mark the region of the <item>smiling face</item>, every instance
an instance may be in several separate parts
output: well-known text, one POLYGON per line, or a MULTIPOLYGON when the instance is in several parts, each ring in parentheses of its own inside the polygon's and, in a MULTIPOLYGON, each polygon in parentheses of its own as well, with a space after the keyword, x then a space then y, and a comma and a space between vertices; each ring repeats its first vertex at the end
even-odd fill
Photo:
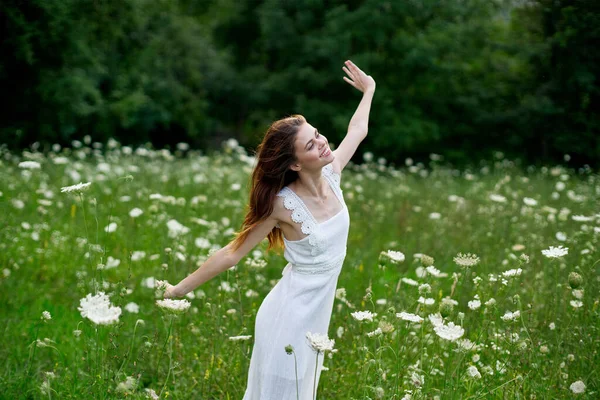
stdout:
POLYGON ((332 162, 334 157, 329 145, 327 138, 318 132, 318 130, 307 122, 299 128, 296 138, 295 145, 295 153, 297 160, 290 168, 297 171, 303 168, 310 170, 320 168, 332 162))

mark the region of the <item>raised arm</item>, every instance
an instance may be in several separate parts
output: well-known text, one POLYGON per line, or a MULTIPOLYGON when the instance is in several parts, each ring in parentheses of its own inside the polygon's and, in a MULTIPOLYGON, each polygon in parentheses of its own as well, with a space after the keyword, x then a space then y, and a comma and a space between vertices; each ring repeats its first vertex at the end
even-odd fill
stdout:
POLYGON ((232 243, 220 249, 208 258, 198 269, 174 286, 168 285, 165 292, 165 298, 176 297, 182 297, 202 284, 235 265, 251 250, 268 235, 278 222, 273 213, 268 218, 259 224, 251 231, 242 245, 234 252, 230 252, 232 243))
POLYGON ((344 76, 343 79, 358 90, 362 92, 363 96, 352 118, 351 118, 346 136, 338 147, 333 152, 335 159, 334 163, 338 165, 339 171, 343 170, 352 157, 359 145, 367 135, 368 131, 368 124, 371 105, 376 86, 374 79, 369 75, 367 75, 354 64, 348 60, 342 68, 349 77, 344 76))

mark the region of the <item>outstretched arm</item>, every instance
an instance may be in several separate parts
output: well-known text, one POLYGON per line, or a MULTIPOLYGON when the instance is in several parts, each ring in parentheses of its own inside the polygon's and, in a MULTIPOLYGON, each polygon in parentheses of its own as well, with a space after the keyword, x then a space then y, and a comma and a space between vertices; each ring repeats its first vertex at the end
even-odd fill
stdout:
POLYGON ((333 153, 340 172, 345 167, 368 132, 369 115, 372 101, 376 86, 374 79, 369 75, 367 75, 354 64, 348 60, 342 68, 349 77, 344 76, 343 79, 358 90, 362 92, 363 96, 349 124, 348 131, 346 136, 339 146, 333 153))
POLYGON ((168 298, 175 297, 182 297, 199 286, 238 263, 242 258, 268 235, 278 222, 272 213, 262 222, 252 229, 240 247, 236 251, 232 251, 232 242, 220 249, 209 257, 202 266, 181 281, 175 286, 168 284, 167 285, 164 297, 168 298))

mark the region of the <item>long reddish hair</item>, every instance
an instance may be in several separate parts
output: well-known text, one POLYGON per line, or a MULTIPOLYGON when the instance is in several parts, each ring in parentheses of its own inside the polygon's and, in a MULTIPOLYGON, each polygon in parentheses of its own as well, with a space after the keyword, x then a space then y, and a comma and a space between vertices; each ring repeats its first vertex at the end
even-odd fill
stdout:
MULTIPOLYGON (((276 196, 281 189, 298 178, 297 172, 288 168, 296 161, 294 145, 299 128, 307 121, 302 115, 296 114, 273 122, 267 130, 262 141, 258 146, 256 152, 256 158, 257 162, 251 176, 249 202, 246 215, 240 232, 236 233, 236 238, 232 241, 231 252, 235 251, 241 246, 252 229, 263 221, 272 213, 276 196)), ((267 236, 269 243, 267 250, 284 247, 283 236, 282 232, 277 226, 267 236)))

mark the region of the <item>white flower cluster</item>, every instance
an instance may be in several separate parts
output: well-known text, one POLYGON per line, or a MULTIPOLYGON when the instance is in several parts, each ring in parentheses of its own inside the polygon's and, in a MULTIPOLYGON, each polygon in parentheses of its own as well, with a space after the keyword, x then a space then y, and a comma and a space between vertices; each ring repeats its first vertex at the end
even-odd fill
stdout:
POLYGON ((543 255, 549 258, 558 258, 568 254, 568 248, 564 248, 563 246, 553 247, 555 246, 550 246, 549 249, 543 250, 541 251, 543 255))
POLYGON ((326 334, 323 334, 307 332, 306 337, 308 340, 310 347, 315 351, 319 352, 332 351, 335 343, 334 339, 329 339, 326 334))
POLYGON ((502 320, 507 321, 515 321, 520 315, 520 311, 518 310, 514 312, 507 311, 501 318, 502 320))
POLYGON ((143 214, 143 210, 140 210, 142 209, 135 207, 137 208, 133 208, 129 213, 130 217, 132 218, 136 218, 143 214))
POLYGON ((434 330, 438 336, 446 340, 454 341, 462 337, 464 333, 464 329, 460 326, 456 325, 452 322, 448 322, 448 324, 442 324, 434 326, 434 330))
POLYGON ((423 318, 417 315, 405 312, 399 312, 401 313, 396 313, 396 317, 407 321, 414 322, 418 323, 423 322, 423 318))
POLYGON ((191 305, 189 301, 184 299, 182 300, 165 299, 161 300, 157 300, 156 303, 158 306, 167 311, 174 313, 181 313, 186 311, 191 305))
POLYGON ((405 260, 405 255, 399 251, 389 250, 385 251, 380 252, 380 259, 386 259, 395 264, 402 262, 405 260))
POLYGON ((569 388, 573 393, 584 393, 585 391, 586 386, 583 381, 579 380, 572 383, 569 388))
POLYGON ((181 235, 183 235, 187 234, 190 230, 190 229, 184 226, 176 220, 172 219, 167 222, 168 232, 169 239, 170 238, 175 238, 181 235))
POLYGON ((403 277, 405 278, 402 278, 402 282, 403 282, 411 286, 418 286, 419 284, 418 282, 412 279, 403 277))
POLYGON ((351 314, 353 318, 359 321, 367 320, 369 321, 373 321, 373 317, 377 316, 377 313, 373 313, 369 311, 359 311, 351 313, 351 314))
POLYGON ((425 298, 422 296, 421 295, 417 301, 422 304, 429 305, 431 305, 435 303, 435 299, 431 298, 425 298))
POLYGON ((239 336, 232 336, 228 338, 229 340, 234 341, 244 341, 248 340, 252 338, 252 335, 241 335, 239 336))
POLYGON ((61 189, 61 193, 80 193, 88 189, 91 184, 91 182, 83 183, 79 182, 81 183, 75 185, 63 187, 61 189))
POLYGON ((376 337, 381 335, 382 333, 382 329, 378 327, 374 331, 370 332, 367 333, 367 336, 370 337, 376 337))
POLYGON ((454 257, 454 261, 458 266, 465 267, 470 267, 474 266, 478 264, 480 260, 475 254, 468 253, 466 254, 458 253, 456 257, 454 257))
POLYGON ((80 305, 78 308, 82 317, 90 319, 94 324, 101 325, 108 325, 117 322, 122 311, 120 307, 111 306, 109 298, 104 292, 99 292, 95 295, 89 294, 84 298, 80 299, 80 305))
POLYGON ((518 269, 511 269, 503 272, 502 275, 505 277, 509 277, 520 276, 522 272, 522 269, 520 268, 516 268, 518 269))
POLYGON ((39 162, 33 161, 23 161, 18 164, 18 167, 24 169, 39 169, 41 168, 41 164, 39 162))
POLYGON ((438 313, 434 314, 429 314, 428 318, 434 327, 434 330, 438 336, 446 340, 455 341, 461 337, 462 337, 464 333, 464 329, 460 326, 455 325, 453 322, 448 322, 448 324, 444 324, 442 316, 438 313))

